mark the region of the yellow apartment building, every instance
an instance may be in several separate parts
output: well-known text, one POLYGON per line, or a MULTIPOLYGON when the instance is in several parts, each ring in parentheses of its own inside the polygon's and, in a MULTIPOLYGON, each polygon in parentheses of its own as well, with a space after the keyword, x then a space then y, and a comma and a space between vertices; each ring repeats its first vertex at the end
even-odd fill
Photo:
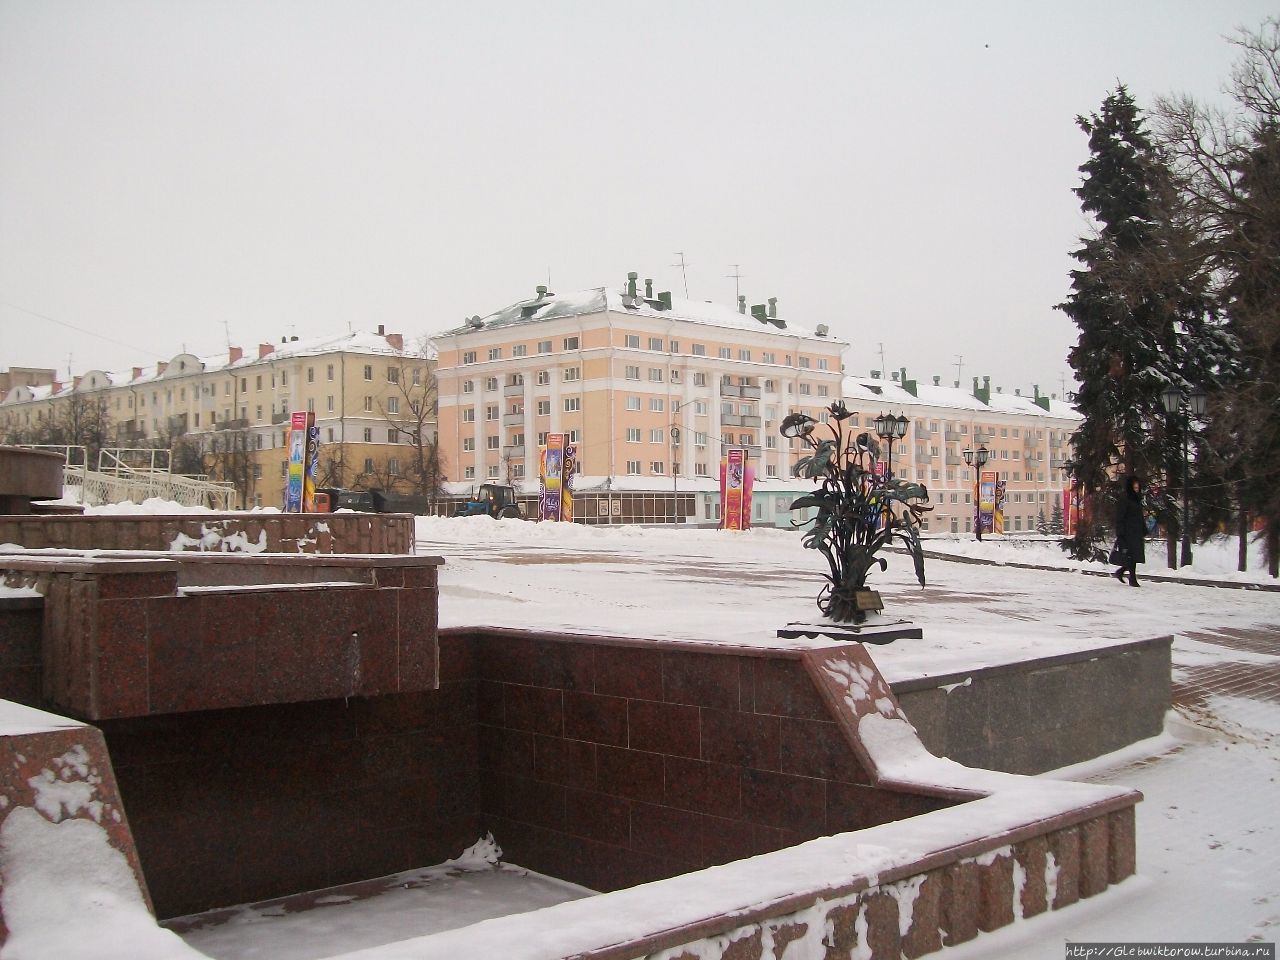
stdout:
POLYGON ((320 485, 409 489, 414 455, 411 436, 434 436, 434 360, 429 348, 406 351, 403 335, 378 331, 259 344, 253 352, 232 345, 226 353, 206 358, 183 352, 167 361, 121 373, 93 369, 67 383, 16 384, 0 398, 0 436, 11 442, 48 442, 69 419, 101 418, 101 446, 168 449, 211 478, 235 482, 244 506, 281 506, 283 499, 291 411, 312 410, 320 433, 320 485))
POLYGON ((594 478, 646 478, 657 487, 674 477, 717 478, 722 451, 731 446, 747 447, 759 477, 788 477, 795 455, 776 430, 788 411, 801 408, 815 416, 841 393, 843 342, 828 335, 826 327, 804 328, 778 316, 775 301, 748 309, 742 297, 738 309, 659 294, 632 274, 624 288, 597 287, 560 296, 538 286, 536 296, 434 336, 438 356, 440 446, 450 480, 465 482, 537 480, 537 456, 549 433, 565 433, 577 444, 584 483, 594 478))

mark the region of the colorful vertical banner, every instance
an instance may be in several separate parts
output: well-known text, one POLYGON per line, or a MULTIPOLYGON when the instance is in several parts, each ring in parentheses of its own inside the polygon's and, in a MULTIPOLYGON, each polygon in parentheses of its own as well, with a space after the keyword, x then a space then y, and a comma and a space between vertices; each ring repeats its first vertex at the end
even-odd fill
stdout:
POLYGON ((291 426, 289 438, 289 456, 284 508, 285 512, 297 513, 303 510, 304 481, 306 469, 306 451, 309 415, 307 411, 298 411, 291 414, 291 426))
POLYGON ((748 451, 742 448, 730 448, 721 463, 721 528, 728 530, 744 530, 750 527, 749 496, 747 489, 747 467, 748 451))
POLYGON ((561 484, 561 513, 560 518, 562 522, 573 522, 574 516, 573 479, 577 471, 578 453, 577 444, 567 442, 564 447, 564 456, 562 461, 561 484))
POLYGON ((1075 485, 1073 481, 1072 488, 1062 491, 1063 505, 1063 534, 1068 537, 1075 537, 1079 520, 1078 500, 1075 491, 1075 485))
POLYGON ((997 480, 995 484, 993 519, 993 532, 1002 536, 1005 532, 1004 506, 1006 501, 1006 480, 997 480))
POLYGON ((997 473, 988 471, 983 471, 980 478, 978 513, 978 521, 981 532, 986 533, 993 533, 995 528, 994 522, 997 473))
POLYGON ((306 447, 302 507, 303 512, 311 513, 316 512, 315 497, 319 455, 319 429, 315 422, 314 413, 309 413, 306 432, 306 447))
POLYGON ((566 435, 558 433, 549 433, 547 439, 547 444, 540 449, 539 466, 539 498, 538 521, 558 521, 562 519, 564 484, 564 471, 566 435))

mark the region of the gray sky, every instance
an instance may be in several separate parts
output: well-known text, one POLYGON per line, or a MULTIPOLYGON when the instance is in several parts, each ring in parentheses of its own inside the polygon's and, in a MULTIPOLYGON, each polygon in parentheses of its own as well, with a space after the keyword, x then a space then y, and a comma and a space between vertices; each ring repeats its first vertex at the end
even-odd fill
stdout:
POLYGON ((1123 80, 1144 106, 1166 91, 1217 99, 1235 53, 1222 36, 1260 23, 1274 5, 1246 0, 1040 3, 722 2, 361 3, 0 0, 0 365, 122 369, 188 351, 209 352, 238 345, 384 325, 413 337, 527 297, 548 275, 556 292, 621 281, 631 269, 682 295, 676 251, 684 251, 691 297, 733 303, 735 262, 750 304, 778 296, 780 315, 850 340, 846 369, 859 374, 882 364, 926 377, 984 374, 1003 386, 1059 391, 1075 329, 1053 306, 1068 294, 1069 251, 1086 227, 1073 193, 1087 141, 1072 121, 1123 80))

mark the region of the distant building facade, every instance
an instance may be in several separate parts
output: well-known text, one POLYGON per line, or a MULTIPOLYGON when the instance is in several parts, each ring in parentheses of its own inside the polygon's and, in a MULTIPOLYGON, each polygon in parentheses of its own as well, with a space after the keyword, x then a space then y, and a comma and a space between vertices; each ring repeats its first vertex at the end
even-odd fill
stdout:
POLYGON ((420 351, 405 351, 403 335, 377 332, 259 344, 255 356, 235 347, 214 358, 183 354, 150 367, 134 367, 127 375, 94 369, 68 382, 16 383, 0 398, 0 438, 34 443, 67 433, 55 428, 90 415, 101 418, 101 446, 166 448, 195 459, 186 465, 217 479, 235 481, 245 505, 279 506, 283 502, 290 412, 313 411, 321 442, 321 485, 394 488, 411 470, 411 435, 428 434, 434 442, 434 359, 420 351))

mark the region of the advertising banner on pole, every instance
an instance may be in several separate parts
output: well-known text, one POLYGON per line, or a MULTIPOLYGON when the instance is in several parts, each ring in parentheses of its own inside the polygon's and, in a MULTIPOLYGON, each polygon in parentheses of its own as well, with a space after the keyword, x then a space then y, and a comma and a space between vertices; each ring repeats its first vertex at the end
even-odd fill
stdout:
POLYGON ((983 471, 980 478, 978 514, 980 528, 983 533, 994 533, 994 521, 997 473, 989 471, 983 471))
POLYGON ((998 479, 995 484, 994 509, 993 513, 994 523, 993 532, 1002 536, 1005 532, 1004 508, 1006 497, 1006 482, 998 479))
POLYGON ((576 443, 566 442, 564 448, 564 454, 562 462, 560 499, 561 503, 560 518, 562 522, 573 522, 574 518, 573 478, 577 471, 578 452, 576 443))
POLYGON ((285 496, 284 511, 294 513, 303 512, 304 477, 306 472, 308 423, 308 411, 298 411, 291 414, 291 427, 289 437, 289 455, 285 496))
POLYGON ((547 444, 540 449, 539 467, 539 496, 538 521, 559 521, 562 517, 564 483, 565 435, 560 433, 549 433, 547 439, 547 444))
POLYGON ((315 424, 314 413, 308 413, 308 417, 306 433, 306 447, 302 510, 308 513, 316 512, 315 499, 319 453, 319 428, 315 424))
POLYGON ((747 489, 747 469, 748 451, 742 448, 730 448, 721 463, 721 528, 728 530, 744 530, 750 527, 749 496, 747 489))

